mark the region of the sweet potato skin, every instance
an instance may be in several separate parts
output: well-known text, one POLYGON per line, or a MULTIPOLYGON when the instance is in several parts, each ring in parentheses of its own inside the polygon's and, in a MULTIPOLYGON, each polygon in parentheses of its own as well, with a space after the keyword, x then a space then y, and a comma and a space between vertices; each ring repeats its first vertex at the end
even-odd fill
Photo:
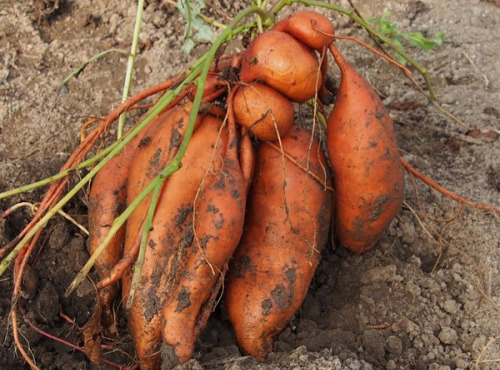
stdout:
POLYGON ((259 139, 269 141, 275 140, 279 137, 283 136, 288 132, 292 125, 294 120, 294 108, 292 103, 280 93, 264 84, 256 83, 240 86, 235 95, 233 105, 235 114, 236 122, 246 129, 259 139))
POLYGON ((335 233, 341 243, 356 253, 360 253, 371 248, 381 236, 393 218, 400 210, 403 198, 404 188, 403 169, 399 159, 399 153, 392 121, 378 96, 368 83, 355 69, 351 67, 333 45, 330 49, 342 73, 336 104, 328 120, 327 133, 327 144, 336 193, 335 202, 335 233))
MULTIPOLYGON (((242 233, 246 196, 246 184, 238 159, 238 142, 234 137, 230 140, 227 128, 222 126, 222 120, 207 116, 194 133, 182 162, 182 167, 165 182, 153 221, 153 227, 149 234, 146 253, 139 286, 129 314, 129 328, 135 343, 137 353, 143 368, 158 368, 160 364, 168 368, 191 359, 196 340, 205 324, 214 303, 221 282, 224 276, 225 266, 232 255, 242 233)), ((124 277, 123 294, 125 299, 130 286, 131 272, 124 277)), ((136 229, 131 229, 129 241, 135 238, 136 229)))
MULTIPOLYGON (((167 111, 161 125, 144 137, 135 153, 130 167, 129 180, 127 186, 127 203, 132 202, 137 196, 156 176, 168 163, 177 152, 187 127, 189 120, 190 103, 167 111)), ((128 326, 136 346, 136 351, 141 363, 141 367, 145 369, 153 369, 158 368, 159 364, 158 352, 161 344, 161 325, 159 313, 162 305, 161 300, 154 299, 157 291, 165 288, 165 284, 156 286, 156 278, 151 276, 154 270, 158 276, 161 272, 153 268, 159 261, 150 253, 146 253, 143 273, 138 291, 128 315, 128 326), (150 289, 144 289, 151 286, 154 286, 150 289)), ((151 197, 149 195, 132 214, 127 221, 124 254, 127 254, 142 231, 143 222, 148 211, 151 197)), ((122 295, 123 301, 126 305, 132 278, 132 270, 128 269, 122 277, 122 295)), ((154 249, 158 241, 149 241, 149 248, 154 249)), ((172 178, 165 180, 163 187, 167 187, 172 178)), ((173 212, 178 210, 169 208, 173 212)), ((164 250, 158 247, 159 252, 164 250)))
MULTIPOLYGON (((224 129, 219 137, 221 147, 216 149, 205 177, 200 179, 201 187, 193 203, 195 212, 192 243, 185 253, 181 280, 175 286, 170 295, 172 299, 162 308, 163 336, 165 344, 172 347, 179 363, 184 363, 192 357, 195 342, 206 322, 204 310, 212 310, 218 290, 211 289, 224 279, 224 268, 233 254, 242 234, 246 199, 246 185, 238 159, 236 142, 230 143, 230 139, 224 129)), ((200 147, 205 146, 201 154, 210 157, 212 152, 206 143, 216 139, 218 124, 204 120, 203 125, 191 145, 200 147), (201 132, 205 128, 207 132, 201 132)), ((186 176, 192 176, 193 171, 188 167, 194 165, 199 166, 199 155, 194 155, 191 161, 185 159, 186 176)))
POLYGON ((314 49, 319 50, 328 45, 333 40, 334 28, 331 22, 323 15, 314 11, 304 10, 300 10, 294 12, 288 17, 277 23, 272 30, 286 32, 293 36, 306 45, 314 49))
POLYGON ((283 169, 283 155, 269 145, 262 144, 257 152, 255 176, 249 197, 244 232, 229 269, 225 290, 225 301, 228 315, 234 329, 238 343, 243 352, 263 361, 268 353, 272 351, 274 338, 285 326, 302 304, 320 257, 319 252, 326 242, 332 209, 332 194, 324 188, 330 181, 329 175, 324 176, 327 165, 326 160, 316 141, 313 142, 310 153, 308 149, 311 137, 308 132, 295 126, 282 141, 284 151, 306 168, 309 162, 309 169, 326 180, 322 185, 285 157, 283 169), (286 177, 286 183, 283 178, 283 170, 286 177))
POLYGON ((292 100, 297 102, 302 103, 313 97, 320 87, 322 78, 318 60, 313 51, 292 36, 284 32, 270 30, 256 37, 243 55, 240 76, 240 80, 245 83, 260 80, 292 100))
MULTIPOLYGON (((123 149, 117 156, 112 159, 98 172, 93 181, 89 196, 88 210, 89 228, 89 253, 93 253, 108 233, 115 218, 119 216, 127 204, 127 186, 130 167, 137 149, 141 147, 142 143, 147 142, 152 133, 164 124, 165 119, 168 119, 169 113, 167 112, 159 115, 143 130, 136 135, 123 149)), ((96 261, 95 268, 101 280, 108 277, 109 273, 122 256, 125 237, 125 225, 114 236, 96 261)), ((118 283, 100 290, 99 294, 103 310, 103 324, 108 331, 115 332, 111 309, 112 301, 118 293, 118 283)))

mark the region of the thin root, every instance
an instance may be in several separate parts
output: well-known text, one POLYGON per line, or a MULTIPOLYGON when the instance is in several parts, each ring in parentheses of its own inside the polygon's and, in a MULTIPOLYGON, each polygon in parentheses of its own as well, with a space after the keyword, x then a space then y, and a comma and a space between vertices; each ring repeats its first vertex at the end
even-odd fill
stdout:
POLYGON ((26 352, 23 346, 20 341, 19 336, 19 331, 17 319, 17 315, 16 311, 15 306, 11 308, 10 317, 11 317, 12 331, 15 343, 22 356, 29 365, 33 370, 40 370, 38 366, 36 366, 36 365, 31 358, 26 352))
POLYGON ((459 203, 467 205, 470 207, 498 213, 500 212, 500 208, 493 206, 475 202, 471 200, 462 197, 452 192, 438 184, 433 180, 417 170, 413 167, 400 156, 400 161, 407 171, 435 190, 459 203))
POLYGON ((499 363, 500 359, 484 360, 482 359, 485 355, 487 350, 495 343, 499 341, 500 341, 500 335, 498 335, 490 340, 483 348, 480 353, 475 362, 475 366, 476 370, 480 370, 480 364, 487 363, 499 363))
POLYGON ((284 155, 285 158, 289 160, 295 165, 305 172, 308 172, 311 177, 315 180, 323 187, 327 190, 333 192, 335 192, 333 188, 329 186, 325 186, 324 180, 317 174, 310 170, 309 170, 297 162, 292 156, 285 152, 281 149, 275 144, 271 142, 263 142, 266 144, 270 146, 274 149, 280 153, 284 155))

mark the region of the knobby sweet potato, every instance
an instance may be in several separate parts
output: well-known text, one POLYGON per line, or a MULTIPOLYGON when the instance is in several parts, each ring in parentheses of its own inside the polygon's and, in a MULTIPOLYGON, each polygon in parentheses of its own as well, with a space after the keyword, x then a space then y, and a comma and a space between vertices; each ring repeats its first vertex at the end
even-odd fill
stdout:
POLYGON ((247 83, 259 80, 296 102, 302 103, 313 97, 321 85, 322 78, 318 60, 314 51, 287 33, 271 30, 258 36, 252 41, 247 50, 243 53, 241 69, 239 77, 242 82, 247 83))
POLYGON ((320 50, 324 47, 329 45, 333 39, 334 32, 334 28, 331 22, 323 15, 314 11, 304 10, 300 10, 293 13, 288 17, 277 23, 273 28, 273 30, 278 31, 287 32, 306 45, 316 50, 320 50))
POLYGON ((294 120, 294 108, 292 103, 279 92, 261 83, 251 83, 251 84, 240 86, 234 97, 233 107, 234 109, 236 122, 250 132, 259 139, 270 141, 275 140, 279 137, 283 136, 288 132, 292 125, 294 120))

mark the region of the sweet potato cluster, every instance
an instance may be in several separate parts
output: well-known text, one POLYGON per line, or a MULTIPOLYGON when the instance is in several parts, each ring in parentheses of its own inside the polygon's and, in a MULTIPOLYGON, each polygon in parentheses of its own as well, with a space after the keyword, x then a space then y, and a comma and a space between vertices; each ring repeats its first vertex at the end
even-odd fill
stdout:
MULTIPOLYGON (((111 322, 111 305, 120 291, 127 310, 128 324, 141 369, 167 368, 191 359, 197 338, 222 294, 241 351, 263 361, 273 349, 273 340, 301 307, 333 223, 335 236, 344 245, 358 254, 372 247, 400 208, 403 194, 403 175, 392 123, 379 98, 362 76, 348 64, 333 43, 334 28, 327 18, 315 12, 299 11, 275 25, 273 29, 255 37, 244 52, 213 68, 206 81, 201 108, 181 168, 164 181, 147 239, 142 269, 134 297, 129 297, 133 276, 133 267, 125 267, 120 280, 99 290, 104 322, 111 322), (334 107, 327 121, 325 154, 316 135, 294 122, 296 105, 325 96, 326 54, 328 48, 341 71, 341 79, 334 107)), ((109 230, 112 222, 162 170, 175 156, 186 133, 195 89, 193 85, 182 102, 159 115, 110 162, 100 171, 94 180, 89 200, 90 252, 94 252, 109 230)), ((136 209, 97 260, 95 267, 102 281, 126 258, 136 255, 151 202, 150 195, 136 209)))

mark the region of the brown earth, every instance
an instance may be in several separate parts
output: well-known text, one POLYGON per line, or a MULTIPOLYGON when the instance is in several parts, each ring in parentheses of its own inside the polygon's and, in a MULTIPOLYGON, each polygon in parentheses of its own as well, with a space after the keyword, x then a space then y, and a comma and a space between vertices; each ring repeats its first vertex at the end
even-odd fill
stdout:
MULTIPOLYGON (((195 359, 184 368, 199 369, 429 369, 500 369, 500 310, 500 227, 498 215, 466 207, 458 208, 456 203, 406 176, 406 206, 374 249, 358 257, 339 247, 328 246, 302 309, 278 338, 275 352, 264 365, 240 354, 222 306, 217 309, 197 345, 195 359)), ((395 68, 350 42, 340 41, 340 47, 379 92, 394 119, 402 157, 452 191, 479 202, 500 206, 500 66, 499 9, 493 2, 456 0, 390 1, 374 0, 358 6, 364 16, 378 16, 389 9, 401 30, 419 30, 430 36, 440 29, 447 35, 441 48, 428 52, 411 51, 428 69, 443 106, 469 127, 457 125, 430 105, 395 68)), ((126 59, 114 53, 87 68, 83 74, 69 83, 69 91, 60 95, 61 80, 95 53, 112 48, 129 48, 135 14, 133 2, 83 1, 3 0, 0 6, 0 192, 54 174, 77 145, 84 117, 104 115, 120 102, 126 59)), ((93 297, 74 294, 66 299, 63 292, 87 258, 85 239, 77 228, 60 218, 47 226, 44 248, 29 275, 32 288, 22 300, 25 318, 47 333, 81 346, 79 327, 84 324, 93 308, 93 297), (61 317, 61 313, 76 321, 72 324, 61 317)), ((146 9, 132 94, 172 76, 182 70, 207 48, 201 45, 190 57, 180 52, 184 24, 171 4, 149 1, 146 9)), ((20 324, 21 340, 41 369, 81 369, 92 368, 85 356, 31 329, 21 315, 20 324)), ((15 348, 8 318, 12 285, 10 272, 0 278, 0 369, 28 368, 15 348)), ((120 364, 132 363, 133 347, 120 316, 121 338, 111 343, 106 357, 120 364)), ((0 245, 6 245, 29 219, 29 209, 20 209, 0 222, 0 245)), ((346 17, 331 13, 338 34, 366 37, 346 17)), ((22 201, 36 202, 42 197, 41 189, 0 201, 0 210, 22 201)), ((70 203, 66 211, 85 224, 85 193, 70 203)), ((231 14, 243 8, 243 3, 220 0, 220 8, 231 14)), ((213 14, 224 23, 222 15, 213 14)))

